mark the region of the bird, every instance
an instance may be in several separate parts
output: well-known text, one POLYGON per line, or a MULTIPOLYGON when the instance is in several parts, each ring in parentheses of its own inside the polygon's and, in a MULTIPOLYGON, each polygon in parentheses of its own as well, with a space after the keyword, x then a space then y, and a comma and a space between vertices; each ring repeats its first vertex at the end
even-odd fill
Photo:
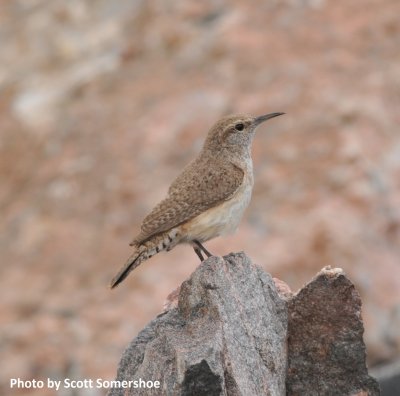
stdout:
POLYGON ((127 261, 110 282, 110 287, 115 288, 139 265, 161 251, 169 251, 179 244, 190 244, 201 261, 212 255, 202 244, 216 237, 232 233, 236 230, 244 212, 250 202, 254 181, 251 148, 256 129, 261 123, 286 113, 276 112, 254 117, 250 115, 240 114, 224 116, 213 125, 208 133, 203 146, 197 157, 189 163, 170 185, 166 198, 159 202, 143 220, 140 232, 130 244, 134 249, 127 261))

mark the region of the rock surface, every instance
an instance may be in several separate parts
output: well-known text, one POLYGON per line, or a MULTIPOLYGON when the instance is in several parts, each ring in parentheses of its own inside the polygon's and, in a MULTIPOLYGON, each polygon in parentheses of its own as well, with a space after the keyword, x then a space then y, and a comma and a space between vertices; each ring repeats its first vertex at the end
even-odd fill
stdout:
POLYGON ((322 395, 379 395, 379 389, 375 380, 368 375, 365 363, 365 348, 362 337, 363 329, 360 312, 361 300, 354 287, 340 269, 324 269, 306 286, 293 296, 279 281, 277 288, 271 276, 252 263, 244 253, 227 255, 223 258, 213 257, 205 261, 180 288, 177 306, 161 314, 142 330, 125 351, 120 362, 117 377, 117 381, 144 380, 160 381, 161 389, 112 388, 108 396, 163 394, 168 395, 322 395))
POLYGON ((300 290, 288 303, 289 310, 288 343, 288 358, 287 391, 289 395, 305 395, 309 396, 326 395, 379 395, 379 388, 377 382, 369 376, 365 364, 366 356, 363 335, 364 330, 361 315, 361 299, 354 286, 346 276, 341 269, 331 269, 327 266, 314 279, 300 290))
MULTIPOLYGON (((177 307, 161 315, 149 324, 130 345, 122 357, 117 380, 147 379, 158 380, 162 383, 162 394, 177 395, 195 395, 202 394, 213 395, 228 394, 232 395, 249 394, 283 394, 285 387, 287 320, 287 310, 285 302, 280 298, 271 277, 262 270, 251 263, 244 254, 226 256, 224 260, 218 257, 210 258, 194 272, 190 279, 182 284, 177 307)), ((115 389, 109 394, 113 396, 125 394, 123 390, 115 389)), ((131 394, 140 394, 137 389, 131 389, 131 394)), ((142 394, 149 394, 149 390, 145 389, 142 394)))

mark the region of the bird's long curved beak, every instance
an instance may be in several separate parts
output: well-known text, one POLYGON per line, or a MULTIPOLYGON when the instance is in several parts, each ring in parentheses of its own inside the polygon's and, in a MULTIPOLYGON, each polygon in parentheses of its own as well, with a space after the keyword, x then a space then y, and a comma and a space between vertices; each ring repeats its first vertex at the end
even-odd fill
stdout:
POLYGON ((280 116, 286 114, 282 112, 274 112, 276 113, 271 113, 264 115, 259 116, 254 119, 254 124, 257 125, 258 125, 265 121, 278 116, 280 116))

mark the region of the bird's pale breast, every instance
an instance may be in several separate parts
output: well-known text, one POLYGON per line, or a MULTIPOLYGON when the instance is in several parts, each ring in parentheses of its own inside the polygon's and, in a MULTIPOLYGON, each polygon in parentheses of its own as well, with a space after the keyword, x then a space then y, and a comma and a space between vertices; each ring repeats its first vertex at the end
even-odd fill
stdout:
POLYGON ((207 210, 182 226, 182 233, 185 237, 185 241, 198 240, 204 242, 218 236, 233 233, 237 228, 245 210, 249 204, 251 197, 253 185, 253 177, 251 164, 249 164, 243 183, 239 188, 232 198, 219 205, 207 210))

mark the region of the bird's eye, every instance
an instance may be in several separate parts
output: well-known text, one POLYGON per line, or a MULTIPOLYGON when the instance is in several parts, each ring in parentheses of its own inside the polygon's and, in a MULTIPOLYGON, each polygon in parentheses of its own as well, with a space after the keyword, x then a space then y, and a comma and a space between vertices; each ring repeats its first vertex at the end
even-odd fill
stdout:
POLYGON ((244 124, 243 123, 239 123, 235 125, 235 129, 238 131, 243 131, 244 127, 244 124))

